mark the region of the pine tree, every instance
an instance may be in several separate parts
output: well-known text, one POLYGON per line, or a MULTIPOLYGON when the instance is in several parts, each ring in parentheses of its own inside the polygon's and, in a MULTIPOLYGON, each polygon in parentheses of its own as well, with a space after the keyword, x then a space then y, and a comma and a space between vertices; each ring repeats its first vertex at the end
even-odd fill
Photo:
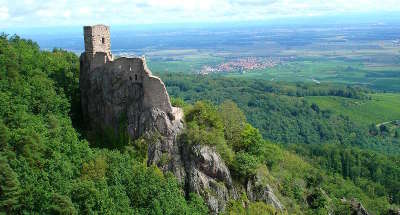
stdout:
POLYGON ((0 123, 0 151, 2 151, 6 149, 7 147, 7 145, 9 137, 9 133, 7 128, 1 121, 0 123))
POLYGON ((19 204, 20 186, 17 176, 17 175, 9 165, 6 158, 4 156, 0 156, 0 211, 4 211, 8 214, 12 214, 12 212, 14 212, 19 208, 19 204))

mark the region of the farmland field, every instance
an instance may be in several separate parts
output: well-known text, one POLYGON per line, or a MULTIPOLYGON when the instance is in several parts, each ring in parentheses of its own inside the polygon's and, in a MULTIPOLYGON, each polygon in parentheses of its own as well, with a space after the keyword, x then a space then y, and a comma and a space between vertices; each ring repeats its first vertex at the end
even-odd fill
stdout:
MULTIPOLYGON (((275 81, 295 82, 338 83, 363 86, 380 91, 400 92, 400 23, 376 23, 354 24, 346 22, 342 24, 310 25, 304 25, 295 26, 270 23, 252 25, 246 24, 230 26, 197 26, 193 28, 178 27, 169 29, 120 28, 116 27, 111 28, 112 42, 112 52, 116 57, 125 56, 145 56, 150 68, 155 74, 170 73, 196 74, 201 73, 204 67, 217 68, 221 65, 250 58, 257 58, 274 61, 273 65, 265 67, 253 67, 246 65, 246 69, 218 70, 212 70, 219 75, 261 79, 275 81)), ((36 40, 43 49, 50 50, 55 47, 64 48, 79 54, 84 50, 81 41, 81 31, 56 36, 40 37, 36 34, 22 35, 36 40)))
POLYGON ((396 120, 400 120, 400 94, 383 93, 371 94, 371 100, 362 100, 339 97, 325 96, 306 97, 305 99, 311 103, 315 103, 322 109, 330 109, 336 113, 344 115, 349 117, 352 121, 362 125, 378 124, 390 121, 396 120))

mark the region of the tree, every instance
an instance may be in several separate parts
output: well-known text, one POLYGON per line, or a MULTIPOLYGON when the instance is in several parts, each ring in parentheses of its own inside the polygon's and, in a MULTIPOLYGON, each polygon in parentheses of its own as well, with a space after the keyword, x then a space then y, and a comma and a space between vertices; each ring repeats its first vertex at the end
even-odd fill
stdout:
POLYGON ((275 208, 271 205, 267 204, 263 202, 253 202, 255 203, 250 203, 248 208, 247 210, 247 214, 250 215, 273 215, 278 214, 275 208))
POLYGON ((307 197, 307 203, 311 206, 309 207, 313 209, 319 211, 326 209, 328 201, 327 197, 326 199, 326 194, 319 188, 315 189, 314 189, 312 193, 308 196, 307 197))
POLYGON ((77 211, 74 206, 69 197, 57 194, 53 194, 52 199, 52 203, 50 207, 49 208, 49 213, 53 214, 62 215, 73 215, 78 214, 77 211))
POLYGON ((9 165, 7 161, 7 158, 2 155, 0 155, 0 211, 2 211, 6 212, 10 214, 17 211, 20 206, 19 199, 21 192, 20 184, 18 180, 17 175, 9 165))
POLYGON ((254 127, 247 123, 240 136, 240 141, 237 146, 236 144, 234 147, 235 152, 236 151, 245 150, 249 150, 250 147, 253 146, 259 145, 264 143, 264 141, 258 129, 254 128, 254 127))
POLYGON ((374 136, 378 135, 379 131, 376 125, 375 124, 371 124, 369 127, 369 133, 374 136))
POLYGON ((233 101, 228 100, 224 102, 219 106, 219 114, 223 122, 225 138, 230 146, 235 146, 239 145, 240 140, 240 136, 246 125, 246 119, 244 114, 233 101))
POLYGON ((394 137, 396 138, 400 138, 400 129, 397 129, 395 132, 394 137))
POLYGON ((259 160, 254 156, 245 152, 241 151, 237 153, 236 154, 235 159, 233 163, 234 170, 239 177, 246 178, 250 176, 255 174, 257 168, 260 164, 259 160))
POLYGON ((0 151, 1 151, 6 149, 8 145, 9 135, 9 131, 7 127, 0 121, 0 151))
POLYGON ((182 136, 182 140, 188 144, 195 144, 204 145, 215 146, 217 150, 225 162, 230 165, 233 159, 233 153, 231 148, 227 144, 225 139, 224 134, 223 124, 221 119, 215 106, 214 106, 208 102, 197 102, 193 107, 189 108, 185 116, 187 127, 185 132, 182 136))
POLYGON ((311 107, 315 112, 319 113, 320 111, 320 109, 318 105, 314 103, 312 103, 311 107))
POLYGON ((385 135, 389 133, 390 131, 388 127, 389 126, 387 126, 383 124, 379 126, 380 133, 383 135, 385 135))

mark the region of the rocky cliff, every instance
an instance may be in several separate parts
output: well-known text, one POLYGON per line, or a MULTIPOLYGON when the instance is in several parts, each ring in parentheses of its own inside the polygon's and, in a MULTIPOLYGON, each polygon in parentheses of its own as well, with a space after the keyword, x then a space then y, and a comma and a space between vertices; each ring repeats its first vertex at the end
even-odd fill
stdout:
MULTIPOLYGON (((202 195, 212 214, 216 214, 224 210, 228 200, 237 199, 238 195, 233 185, 231 174, 228 168, 214 147, 201 145, 191 145, 182 143, 179 139, 180 134, 184 131, 184 115, 182 109, 176 107, 172 107, 168 93, 161 79, 153 75, 147 67, 145 58, 119 58, 114 60, 110 50, 110 44, 103 44, 110 41, 109 28, 103 25, 85 26, 85 51, 80 58, 80 85, 82 110, 85 123, 89 130, 99 132, 103 135, 110 132, 116 134, 128 134, 129 138, 133 140, 143 137, 152 140, 148 147, 148 165, 156 165, 164 172, 172 172, 182 184, 187 195, 192 192, 202 195)), ((281 205, 274 195, 269 187, 261 187, 249 181, 248 192, 253 201, 263 201, 274 204, 277 208, 282 209, 281 205)))
POLYGON ((224 210, 227 201, 237 196, 232 185, 232 180, 229 170, 219 155, 212 147, 195 145, 189 146, 183 144, 178 140, 179 135, 184 129, 182 109, 171 106, 168 94, 162 81, 157 77, 153 76, 147 66, 144 58, 121 58, 116 60, 102 61, 106 55, 102 53, 97 53, 93 56, 84 52, 81 56, 81 78, 80 83, 82 107, 85 120, 90 129, 103 131, 111 130, 115 132, 126 131, 132 140, 141 137, 147 137, 158 136, 148 147, 148 164, 157 166, 165 172, 171 171, 184 186, 187 193, 194 192, 203 196, 211 211, 215 214, 224 210))

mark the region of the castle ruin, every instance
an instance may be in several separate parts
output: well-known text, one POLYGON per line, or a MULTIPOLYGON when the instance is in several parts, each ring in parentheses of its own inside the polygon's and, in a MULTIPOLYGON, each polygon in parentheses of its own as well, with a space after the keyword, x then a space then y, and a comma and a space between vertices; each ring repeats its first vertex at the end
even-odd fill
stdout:
MULTIPOLYGON (((121 131, 127 133, 132 140, 142 137, 148 140, 147 165, 155 165, 164 172, 172 172, 180 182, 184 185, 186 194, 194 192, 202 195, 209 207, 212 214, 217 214, 224 210, 226 203, 230 197, 236 198, 237 194, 233 186, 229 170, 215 149, 209 146, 184 144, 178 137, 183 130, 183 113, 182 109, 171 106, 170 99, 164 84, 161 79, 153 75, 147 67, 145 58, 138 57, 130 58, 122 57, 114 59, 110 47, 110 31, 109 27, 102 25, 84 27, 85 52, 80 55, 80 80, 81 102, 84 121, 90 131, 98 131, 97 135, 107 134, 110 130, 116 132, 117 136, 121 131)), ((106 144, 112 144, 113 140, 108 139, 106 144)))
POLYGON ((147 129, 144 125, 144 113, 152 109, 160 111, 166 114, 171 121, 175 120, 176 115, 180 119, 181 109, 171 107, 170 99, 164 84, 159 77, 153 76, 151 72, 147 67, 146 61, 144 57, 138 57, 130 58, 122 57, 114 59, 111 52, 110 33, 110 27, 103 25, 96 25, 94 26, 84 26, 84 32, 85 52, 80 56, 81 74, 80 79, 81 99, 84 119, 91 129, 98 129, 113 128, 116 130, 121 129, 121 121, 124 120, 127 125, 127 130, 131 138, 135 139, 141 136, 147 129))

